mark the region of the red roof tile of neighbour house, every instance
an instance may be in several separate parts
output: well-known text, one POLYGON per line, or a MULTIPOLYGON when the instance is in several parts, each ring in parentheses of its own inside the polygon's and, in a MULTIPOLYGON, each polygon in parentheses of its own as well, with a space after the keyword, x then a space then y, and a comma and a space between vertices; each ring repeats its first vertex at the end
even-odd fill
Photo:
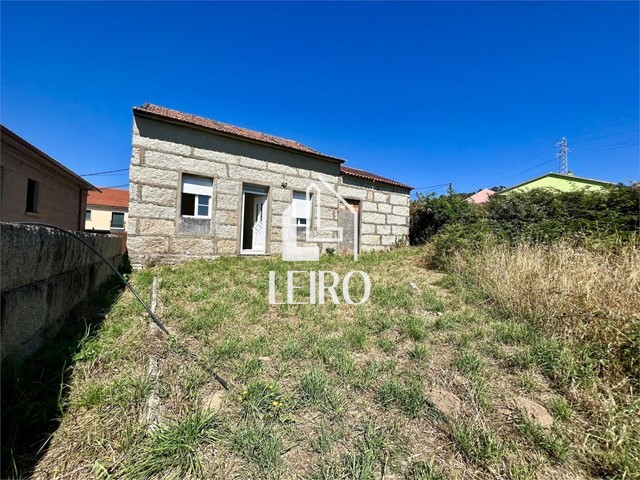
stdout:
POLYGON ((124 190, 112 188, 108 188, 102 187, 101 192, 93 191, 89 191, 87 198, 87 206, 100 206, 122 208, 128 209, 129 203, 129 190, 124 190))
POLYGON ((410 186, 372 173, 370 173, 362 170, 344 166, 341 166, 341 170, 343 174, 356 177, 374 181, 375 182, 383 183, 404 188, 410 189, 414 188, 410 186))
POLYGON ((488 198, 496 193, 496 192, 492 190, 484 188, 467 198, 467 202, 477 204, 485 203, 490 199, 488 198))
POLYGON ((307 154, 342 163, 344 160, 339 158, 323 154, 304 145, 295 141, 235 126, 221 122, 163 107, 146 103, 138 108, 134 108, 134 112, 139 112, 162 118, 200 127, 217 132, 235 136, 307 154))

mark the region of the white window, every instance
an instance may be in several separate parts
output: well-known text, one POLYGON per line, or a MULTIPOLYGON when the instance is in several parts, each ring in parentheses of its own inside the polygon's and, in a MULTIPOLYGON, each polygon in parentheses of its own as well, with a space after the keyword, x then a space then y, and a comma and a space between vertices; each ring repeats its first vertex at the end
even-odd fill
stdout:
POLYGON ((211 218, 211 205, 213 193, 213 179, 188 175, 182 175, 181 206, 181 215, 185 216, 201 218, 211 218))
POLYGON ((292 210, 292 217, 296 226, 304 226, 311 225, 312 199, 311 193, 308 199, 306 192, 293 191, 292 210))

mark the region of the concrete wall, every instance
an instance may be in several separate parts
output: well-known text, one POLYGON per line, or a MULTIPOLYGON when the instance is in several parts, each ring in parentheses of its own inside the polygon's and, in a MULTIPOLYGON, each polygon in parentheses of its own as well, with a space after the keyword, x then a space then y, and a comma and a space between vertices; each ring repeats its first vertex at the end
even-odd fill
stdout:
MULTIPOLYGON (((344 198, 361 200, 361 251, 382 249, 407 240, 409 220, 409 190, 341 175, 339 164, 310 156, 224 136, 211 132, 136 115, 134 119, 133 147, 130 171, 130 197, 128 231, 128 247, 132 265, 139 266, 154 262, 172 263, 191 258, 241 254, 242 184, 250 184, 268 187, 269 204, 266 254, 279 254, 282 249, 282 218, 284 210, 291 204, 293 191, 304 191, 311 182, 326 181, 344 198), (197 234, 180 232, 179 205, 182 173, 210 177, 214 183, 212 225, 209 231, 197 234)), ((320 194, 322 227, 338 227, 338 199, 325 189, 320 194)), ((322 249, 337 246, 328 242, 322 249)))
MULTIPOLYGON (((1 307, 1 356, 27 354, 39 346, 43 340, 59 331, 69 311, 96 291, 103 283, 114 275, 107 265, 84 245, 68 235, 50 228, 1 223, 0 227, 1 307)), ((95 234, 77 233, 117 266, 120 261, 121 238, 115 236, 95 234)))
POLYGON ((91 211, 91 219, 85 220, 85 230, 104 230, 106 231, 111 230, 111 223, 112 213, 115 212, 124 213, 125 229, 128 223, 128 210, 124 208, 109 207, 92 205, 87 205, 86 209, 91 211))
POLYGON ((44 161, 35 153, 3 136, 0 155, 1 167, 0 192, 0 221, 7 222, 29 221, 49 223, 70 230, 82 230, 84 226, 84 216, 87 192, 75 181, 64 175, 44 161), (37 213, 26 213, 27 186, 28 178, 39 182, 38 191, 37 213))

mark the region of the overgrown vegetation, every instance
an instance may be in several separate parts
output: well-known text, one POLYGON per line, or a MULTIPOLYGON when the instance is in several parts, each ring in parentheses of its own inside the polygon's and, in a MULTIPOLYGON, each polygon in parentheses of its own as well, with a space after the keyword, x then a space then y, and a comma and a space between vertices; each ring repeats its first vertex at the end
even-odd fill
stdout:
POLYGON ((639 231, 640 189, 620 186, 594 191, 582 189, 565 192, 549 189, 534 189, 522 192, 517 191, 491 196, 487 203, 478 205, 468 203, 464 195, 420 196, 411 203, 410 240, 413 245, 423 244, 440 234, 440 245, 454 242, 446 251, 454 251, 469 244, 481 243, 485 235, 489 234, 500 240, 514 244, 522 241, 547 242, 563 238, 580 238, 591 237, 599 241, 611 239, 615 242, 631 240, 639 231))
MULTIPOLYGON (((324 257, 316 268, 344 273, 357 268, 369 272, 373 295, 365 305, 268 305, 268 271, 284 276, 286 270, 309 268, 276 260, 229 258, 133 272, 131 281, 148 299, 153 276, 160 277, 159 314, 179 341, 231 383, 227 393, 176 344, 154 333, 143 310, 127 292, 108 313, 101 329, 78 345, 66 382, 69 393, 60 423, 34 473, 35 477, 77 476, 84 478, 239 478, 449 478, 548 478, 593 477, 604 471, 583 434, 585 426, 633 415, 628 409, 612 411, 604 418, 594 418, 575 397, 571 384, 562 386, 554 378, 584 378, 570 355, 532 323, 523 324, 487 303, 487 297, 462 283, 458 276, 446 276, 424 268, 425 248, 410 248, 362 255, 358 262, 337 255, 324 257), (520 395, 555 414, 554 430, 538 430, 537 423, 527 424, 511 400, 520 395), (162 413, 156 426, 147 421, 147 400, 153 392, 158 397, 162 413), (149 357, 158 358, 158 378, 147 378, 149 357), (535 382, 535 388, 522 387, 525 373, 535 382)), ((614 440, 609 436, 599 451, 619 458, 614 440)), ((609 472, 632 472, 634 457, 630 452, 626 466, 618 462, 609 472)))
MULTIPOLYGON (((324 256, 314 270, 367 271, 372 281, 371 299, 365 305, 268 305, 269 271, 284 279, 288 270, 310 270, 309 264, 292 264, 273 259, 224 258, 132 272, 131 281, 149 299, 153 276, 161 278, 158 313, 179 342, 168 341, 150 328, 144 311, 127 292, 111 307, 102 325, 68 348, 69 367, 52 382, 51 392, 65 392, 48 403, 60 425, 38 454, 13 451, 5 445, 3 394, 3 473, 8 476, 103 478, 313 478, 324 479, 425 478, 637 478, 640 471, 640 425, 638 321, 640 290, 634 209, 638 206, 638 191, 617 188, 601 194, 514 195, 479 208, 456 196, 421 201, 412 205, 413 242, 431 241, 425 246, 362 254, 357 263, 336 254, 324 256), (182 344, 230 382, 226 392, 178 345, 182 344), (148 401, 153 393, 160 402, 157 423, 148 421, 148 401), (158 378, 148 377, 150 357, 158 359, 158 378), (431 270, 434 258, 447 274, 431 270)), ((22 411, 24 426, 38 413, 37 390, 25 385, 20 393, 36 407, 22 411)), ((296 290, 299 300, 309 293, 309 285, 296 290)), ((353 294, 363 286, 353 281, 353 294)))
MULTIPOLYGON (((459 198, 419 199, 413 209, 418 218, 412 224, 418 225, 425 208, 438 209, 444 204, 457 207, 460 215, 447 218, 435 234, 415 235, 414 241, 429 237, 432 247, 430 260, 453 275, 448 282, 468 297, 485 296, 500 314, 514 317, 523 323, 503 324, 496 333, 496 339, 519 348, 509 359, 514 368, 531 369, 520 374, 521 386, 536 389, 535 371, 541 373, 561 392, 569 396, 590 419, 585 444, 591 446, 585 454, 598 476, 636 475, 640 465, 640 415, 637 392, 640 387, 640 267, 639 230, 640 190, 618 186, 599 191, 560 192, 540 189, 492 196, 487 204, 462 206, 459 198), (545 334, 537 337, 532 328, 545 334)), ((567 446, 563 441, 525 420, 519 422, 519 429, 532 443, 557 459, 565 458, 567 446)), ((551 407, 557 417, 567 421, 573 413, 564 399, 556 399, 551 407)), ((460 357, 457 364, 471 368, 473 363, 460 357)))

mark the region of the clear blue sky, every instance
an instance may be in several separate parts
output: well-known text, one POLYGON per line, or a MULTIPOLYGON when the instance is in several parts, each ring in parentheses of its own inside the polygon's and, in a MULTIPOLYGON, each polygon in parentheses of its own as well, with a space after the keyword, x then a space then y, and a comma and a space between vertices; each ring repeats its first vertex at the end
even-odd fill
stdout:
MULTIPOLYGON (((324 153, 347 159, 349 164, 420 187, 453 182, 456 191, 473 191, 486 186, 513 184, 557 169, 555 142, 565 135, 573 151, 568 166, 578 175, 613 181, 639 179, 639 3, 321 3, 15 3, 1 2, 1 123, 80 174, 128 167, 131 147, 132 107, 148 102, 300 141, 324 153)), ((88 178, 100 186, 127 184, 127 174, 88 178)))

